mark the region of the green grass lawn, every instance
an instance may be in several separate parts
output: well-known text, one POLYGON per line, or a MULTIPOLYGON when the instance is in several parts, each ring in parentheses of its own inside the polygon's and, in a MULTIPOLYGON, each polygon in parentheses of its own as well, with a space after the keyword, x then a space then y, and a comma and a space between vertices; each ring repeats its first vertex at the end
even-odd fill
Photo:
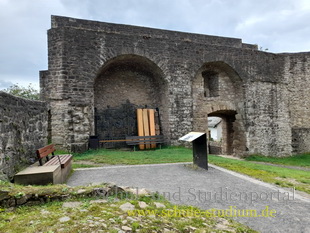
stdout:
POLYGON ((280 158, 274 157, 269 157, 257 155, 253 155, 246 158, 245 159, 245 160, 250 161, 267 162, 270 163, 286 165, 297 166, 302 166, 306 167, 309 166, 310 168, 310 154, 299 154, 301 155, 296 155, 289 157, 280 158))
MULTIPOLYGON (((245 174, 263 181, 285 187, 294 187, 298 190, 310 193, 310 172, 293 169, 278 167, 262 164, 257 164, 250 161, 260 161, 278 164, 309 167, 309 162, 310 154, 284 158, 276 158, 257 156, 252 156, 247 160, 238 160, 211 155, 209 155, 209 162, 216 165, 241 173, 245 174)), ((184 147, 165 147, 167 148, 152 150, 132 151, 114 150, 106 149, 94 150, 79 154, 74 155, 74 168, 98 166, 105 164, 131 164, 150 164, 165 163, 188 162, 193 162, 192 150, 184 147)))
POLYGON ((298 190, 306 192, 310 194, 310 171, 304 171, 293 169, 278 167, 270 165, 260 164, 253 163, 249 161, 236 160, 217 156, 213 155, 209 155, 209 162, 218 166, 241 173, 245 174, 263 181, 266 182, 278 185, 282 187, 287 187, 291 188, 295 187, 297 191, 298 190))
POLYGON ((94 163, 109 164, 130 164, 128 165, 137 164, 150 164, 165 163, 188 162, 192 162, 192 154, 191 150, 186 148, 180 147, 167 147, 162 149, 150 150, 133 151, 113 150, 109 149, 91 150, 81 154, 74 155, 74 161, 77 163, 84 161, 89 161, 94 163))

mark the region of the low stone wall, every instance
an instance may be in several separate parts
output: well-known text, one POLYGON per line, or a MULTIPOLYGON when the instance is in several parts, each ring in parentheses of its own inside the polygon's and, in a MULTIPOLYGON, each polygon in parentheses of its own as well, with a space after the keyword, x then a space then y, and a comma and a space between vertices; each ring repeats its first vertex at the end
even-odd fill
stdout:
MULTIPOLYGON (((127 192, 129 193, 130 189, 126 188, 124 189, 115 185, 107 184, 100 187, 86 187, 86 189, 82 189, 78 187, 72 187, 64 185, 60 186, 55 186, 53 190, 47 188, 41 187, 35 192, 36 188, 29 189, 29 192, 25 189, 17 194, 11 191, 4 190, 0 190, 0 207, 6 207, 4 208, 12 207, 16 207, 24 205, 29 205, 27 206, 44 204, 53 201, 63 201, 68 199, 90 197, 95 197, 103 199, 108 199, 109 197, 127 192), (63 186, 63 191, 58 189, 63 186)), ((129 196, 128 194, 123 196, 129 196)))
POLYGON ((15 173, 16 173, 28 165, 34 163, 36 159, 35 150, 47 144, 48 110, 47 104, 45 102, 29 100, 13 96, 9 94, 0 91, 0 180, 12 180, 15 173))
MULTIPOLYGON (((139 189, 131 187, 125 187, 117 186, 113 184, 106 183, 106 184, 95 185, 91 186, 85 186, 83 187, 79 186, 73 187, 65 185, 55 185, 51 188, 47 186, 26 186, 21 190, 13 185, 9 186, 4 185, 0 191, 0 207, 8 208, 13 206, 13 208, 24 205, 30 206, 44 204, 53 201, 62 201, 72 199, 90 197, 101 199, 106 201, 111 197, 126 198, 126 199, 130 198, 137 199, 139 195, 144 196, 155 197, 155 194, 150 191, 143 188, 139 189)), ((95 202, 101 202, 100 201, 92 200, 95 202)))

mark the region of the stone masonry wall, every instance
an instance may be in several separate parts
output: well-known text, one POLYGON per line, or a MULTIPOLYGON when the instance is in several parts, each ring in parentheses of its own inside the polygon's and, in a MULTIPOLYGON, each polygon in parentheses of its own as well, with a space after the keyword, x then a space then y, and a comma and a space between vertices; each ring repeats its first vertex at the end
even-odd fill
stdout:
POLYGON ((223 143, 227 148, 223 150, 238 156, 254 153, 275 156, 284 156, 291 155, 293 151, 300 152, 308 150, 310 144, 307 140, 310 113, 307 95, 310 84, 309 53, 301 54, 274 54, 256 50, 257 46, 245 44, 240 39, 219 37, 105 23, 56 16, 52 16, 52 27, 48 32, 48 42, 49 64, 48 71, 41 72, 42 97, 51 104, 51 123, 52 141, 61 147, 77 150, 83 150, 87 147, 88 137, 96 132, 94 110, 105 108, 110 105, 121 110, 125 100, 130 99, 133 105, 159 105, 163 133, 169 144, 180 145, 178 138, 193 130, 207 131, 207 115, 218 115, 226 121, 227 136, 223 143))
POLYGON ((47 114, 48 110, 46 102, 28 100, 10 95, 0 91, 0 179, 12 179, 14 175, 24 167, 35 162, 36 160, 36 150, 41 147, 47 145, 47 114))
POLYGON ((249 150, 249 154, 259 154, 271 156, 286 156, 292 153, 291 143, 292 139, 291 134, 290 117, 288 105, 289 96, 287 90, 287 85, 283 83, 255 82, 248 86, 246 90, 247 101, 244 108, 246 121, 245 122, 247 130, 247 146, 249 150))
POLYGON ((290 97, 289 101, 290 111, 290 115, 292 139, 292 145, 293 153, 301 153, 310 152, 310 100, 309 96, 310 90, 310 53, 300 53, 298 54, 282 54, 285 58, 286 63, 285 64, 286 82, 288 83, 287 88, 290 97))

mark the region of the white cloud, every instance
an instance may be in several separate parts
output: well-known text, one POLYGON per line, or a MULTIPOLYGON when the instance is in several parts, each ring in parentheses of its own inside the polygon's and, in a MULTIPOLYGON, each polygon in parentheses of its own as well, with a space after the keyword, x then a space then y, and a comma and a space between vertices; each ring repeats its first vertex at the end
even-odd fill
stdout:
POLYGON ((0 47, 0 79, 6 80, 10 80, 14 77, 14 83, 19 82, 20 84, 29 82, 38 83, 39 71, 41 69, 47 69, 47 39, 46 32, 50 27, 50 15, 54 10, 60 13, 65 13, 64 9, 59 1, 23 0, 22 1, 12 0, 8 1, 4 0, 0 0, 0 36, 1 40, 0 47))
POLYGON ((31 76, 21 75, 7 75, 3 76, 6 78, 5 80, 1 78, 0 81, 0 90, 5 89, 15 84, 20 85, 18 86, 28 87, 30 83, 31 85, 31 86, 38 90, 40 89, 39 81, 38 78, 35 78, 31 76))
POLYGON ((13 85, 13 83, 9 81, 1 80, 0 78, 0 90, 6 89, 7 88, 13 85))
POLYGON ((50 15, 59 15, 108 22, 143 26, 221 36, 240 38, 247 43, 258 44, 272 52, 310 51, 310 44, 309 40, 310 34, 310 1, 306 0, 258 0, 168 0, 164 1, 146 0, 44 0, 0 0, 0 36, 1 40, 0 47, 0 79, 7 82, 13 81, 38 83, 39 70, 47 69, 47 39, 46 32, 50 27, 50 15))

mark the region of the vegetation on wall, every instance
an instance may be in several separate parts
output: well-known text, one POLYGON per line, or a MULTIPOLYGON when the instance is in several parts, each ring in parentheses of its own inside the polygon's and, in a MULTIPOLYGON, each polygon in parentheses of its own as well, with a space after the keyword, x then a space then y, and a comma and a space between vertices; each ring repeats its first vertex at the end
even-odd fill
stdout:
POLYGON ((5 92, 13 95, 16 96, 32 100, 39 100, 40 98, 39 91, 33 87, 31 83, 26 87, 21 86, 17 83, 18 84, 13 84, 13 85, 3 90, 1 90, 5 92))

